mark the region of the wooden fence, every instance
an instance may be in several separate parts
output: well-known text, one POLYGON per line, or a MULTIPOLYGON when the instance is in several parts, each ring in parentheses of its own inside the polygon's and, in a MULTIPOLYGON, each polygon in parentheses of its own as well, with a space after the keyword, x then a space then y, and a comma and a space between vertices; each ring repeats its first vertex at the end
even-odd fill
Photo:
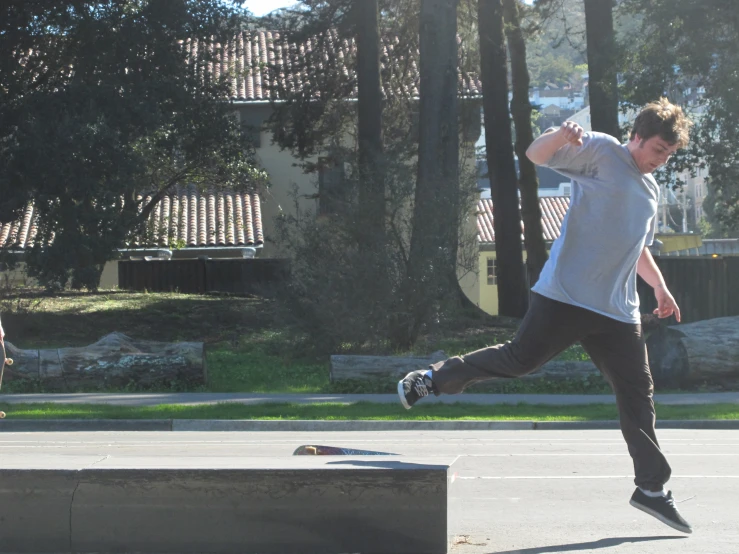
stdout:
MULTIPOLYGON (((739 256, 728 256, 723 258, 699 257, 654 257, 664 277, 667 285, 680 307, 682 324, 720 317, 739 316, 739 256)), ((653 289, 638 277, 638 292, 640 299, 641 314, 651 314, 657 305, 653 289)), ((529 273, 527 269, 526 274, 528 286, 529 273)), ((674 323, 674 319, 670 318, 667 323, 674 323)))
MULTIPOLYGON (((682 322, 686 323, 708 319, 739 315, 739 257, 710 258, 706 257, 657 257, 655 259, 665 279, 667 286, 675 298, 681 311, 682 322)), ((638 288, 642 313, 651 313, 656 307, 656 302, 652 288, 639 278, 638 288)))
MULTIPOLYGON (((289 271, 289 261, 282 259, 255 259, 126 260, 118 263, 119 287, 123 289, 155 292, 174 291, 189 293, 224 292, 239 293, 254 293, 284 280, 289 271)), ((669 288, 679 305, 684 323, 714 318, 739 315, 739 256, 718 258, 696 257, 661 257, 655 258, 669 288)), ((657 307, 652 288, 639 278, 638 285, 642 313, 650 313, 657 307)))
POLYGON ((206 259, 166 260, 127 260, 118 262, 118 280, 120 288, 128 290, 159 292, 176 291, 186 293, 228 292, 235 293, 255 293, 284 280, 289 270, 288 261, 281 259, 257 259, 206 259))

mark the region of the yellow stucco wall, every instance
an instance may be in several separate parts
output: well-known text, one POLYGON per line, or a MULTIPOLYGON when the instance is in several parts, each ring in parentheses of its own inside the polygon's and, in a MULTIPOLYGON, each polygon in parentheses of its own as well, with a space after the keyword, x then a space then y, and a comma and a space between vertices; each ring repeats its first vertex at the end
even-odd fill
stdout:
POLYGON ((702 236, 697 234, 670 233, 672 234, 656 234, 654 238, 660 240, 663 244, 662 253, 667 253, 685 250, 695 249, 697 254, 697 249, 702 246, 702 236))
POLYGON ((301 212, 311 211, 315 213, 317 206, 317 200, 309 197, 318 193, 317 186, 317 177, 311 174, 307 174, 299 167, 295 166, 295 159, 289 151, 281 151, 278 146, 270 144, 271 138, 267 133, 263 133, 262 147, 257 149, 257 159, 269 176, 270 187, 260 195, 261 203, 262 223, 265 241, 260 257, 279 257, 281 253, 275 243, 276 237, 276 231, 275 218, 284 212, 292 214, 296 214, 296 198, 301 212), (292 192, 297 189, 297 196, 292 192))
MULTIPOLYGON (((487 273, 487 265, 488 259, 496 259, 496 252, 493 250, 485 250, 483 246, 479 253, 479 277, 477 285, 477 301, 471 294, 475 293, 474 289, 470 289, 469 297, 476 302, 481 309, 492 315, 498 315, 498 288, 496 284, 488 284, 487 273)), ((526 261, 527 257, 525 249, 523 252, 523 260, 526 261)))
POLYGON ((479 305, 482 310, 492 315, 498 315, 498 290, 497 285, 488 285, 487 274, 487 263, 488 259, 496 259, 496 251, 481 251, 479 257, 479 280, 478 284, 479 290, 479 305))

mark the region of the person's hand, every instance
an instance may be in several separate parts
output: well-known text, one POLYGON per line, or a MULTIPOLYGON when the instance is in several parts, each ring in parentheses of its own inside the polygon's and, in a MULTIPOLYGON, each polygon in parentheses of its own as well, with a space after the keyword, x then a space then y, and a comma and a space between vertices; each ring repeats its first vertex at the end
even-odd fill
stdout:
POLYGON ((584 131, 582 127, 576 123, 571 121, 565 121, 560 128, 560 132, 567 141, 568 142, 578 146, 582 146, 583 144, 582 138, 584 131))
POLYGON ((666 287, 662 286, 658 286, 655 290, 655 296, 659 307, 652 312, 660 318, 666 318, 674 314, 678 323, 681 319, 680 310, 674 298, 666 287))

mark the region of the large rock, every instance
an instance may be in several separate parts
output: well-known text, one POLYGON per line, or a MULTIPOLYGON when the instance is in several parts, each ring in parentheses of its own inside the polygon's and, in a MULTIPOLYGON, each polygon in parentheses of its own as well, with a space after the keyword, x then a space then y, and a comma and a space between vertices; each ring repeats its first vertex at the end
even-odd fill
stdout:
POLYGON ((657 387, 693 387, 704 384, 723 386, 736 386, 739 382, 739 316, 705 320, 693 323, 662 327, 651 333, 647 340, 650 366, 657 387))

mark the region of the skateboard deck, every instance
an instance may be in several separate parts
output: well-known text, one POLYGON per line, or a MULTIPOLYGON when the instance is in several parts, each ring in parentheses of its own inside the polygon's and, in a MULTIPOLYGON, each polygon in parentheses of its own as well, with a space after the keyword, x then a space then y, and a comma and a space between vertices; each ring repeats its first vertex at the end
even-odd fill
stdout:
POLYGON ((355 449, 321 445, 300 445, 293 453, 293 455, 350 455, 357 456, 380 455, 398 455, 392 453, 355 449))

